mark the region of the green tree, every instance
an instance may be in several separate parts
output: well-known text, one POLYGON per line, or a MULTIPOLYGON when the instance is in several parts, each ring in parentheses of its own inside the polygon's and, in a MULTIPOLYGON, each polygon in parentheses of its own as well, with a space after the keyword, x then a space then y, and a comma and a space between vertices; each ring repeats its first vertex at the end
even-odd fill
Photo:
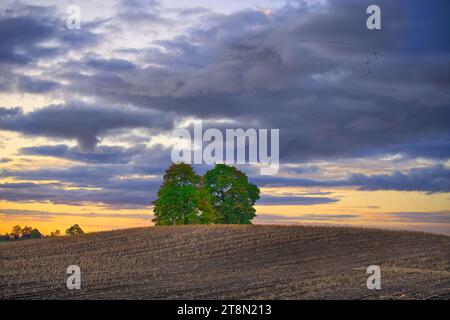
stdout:
POLYGON ((153 202, 155 218, 153 220, 156 225, 175 225, 209 223, 214 222, 215 216, 214 210, 210 203, 210 196, 203 186, 202 180, 194 171, 191 165, 183 163, 173 164, 166 170, 161 187, 158 192, 157 199, 153 202))
POLYGON ((217 164, 214 168, 208 171, 204 176, 204 181, 205 187, 212 196, 212 205, 216 212, 220 223, 229 224, 251 224, 251 220, 256 216, 256 211, 253 207, 255 203, 259 198, 260 190, 256 185, 249 183, 248 178, 245 174, 234 167, 223 164, 217 164))
POLYGON ((84 234, 84 232, 78 224, 75 224, 66 230, 66 235, 79 235, 84 234))
POLYGON ((43 238, 43 236, 39 230, 35 228, 36 229, 32 229, 32 231, 30 233, 30 238, 33 239, 43 238))
POLYGON ((200 185, 197 191, 197 204, 199 212, 200 212, 199 219, 200 224, 210 224, 218 222, 218 218, 215 210, 212 204, 213 199, 211 195, 205 186, 204 179, 202 176, 200 179, 200 185))

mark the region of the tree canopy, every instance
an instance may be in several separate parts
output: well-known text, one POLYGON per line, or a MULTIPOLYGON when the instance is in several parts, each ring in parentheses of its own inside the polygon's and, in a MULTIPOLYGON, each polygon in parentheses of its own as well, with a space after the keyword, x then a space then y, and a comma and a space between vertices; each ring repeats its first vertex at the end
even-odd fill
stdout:
POLYGON ((203 187, 202 178, 195 173, 191 165, 181 163, 179 164, 173 164, 166 170, 160 190, 158 191, 157 198, 154 202, 154 221, 156 225, 202 224, 211 223, 215 220, 215 214, 210 202, 210 197, 203 187))
POLYGON ((22 228, 18 225, 17 225, 13 227, 10 235, 14 238, 17 239, 23 238, 24 239, 33 239, 42 238, 43 236, 38 229, 28 226, 26 226, 22 228))
POLYGON ((36 239, 44 237, 39 230, 30 226, 20 227, 20 225, 14 225, 12 229, 10 234, 6 234, 5 237, 9 238, 10 240, 29 239, 36 239))
POLYGON ((75 224, 66 230, 66 235, 79 235, 84 234, 84 232, 78 224, 75 224))
POLYGON ((205 185, 212 197, 212 205, 216 211, 220 223, 229 224, 250 224, 252 219, 256 216, 256 211, 253 206, 259 198, 260 190, 256 185, 249 183, 248 178, 245 174, 234 167, 223 164, 217 164, 215 167, 207 172, 204 177, 205 181, 205 185))
POLYGON ((254 185, 249 183, 246 175, 232 166, 221 164, 217 165, 202 177, 198 176, 194 171, 191 165, 183 163, 173 164, 166 170, 161 187, 154 202, 155 225, 209 224, 215 223, 246 224, 251 223, 251 219, 256 216, 253 206, 259 197, 259 189, 254 185))

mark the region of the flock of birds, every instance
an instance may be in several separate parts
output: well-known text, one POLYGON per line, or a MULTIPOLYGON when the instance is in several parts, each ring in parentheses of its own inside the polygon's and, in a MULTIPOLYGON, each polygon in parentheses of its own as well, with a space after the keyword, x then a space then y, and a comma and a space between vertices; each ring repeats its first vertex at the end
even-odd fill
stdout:
POLYGON ((307 44, 326 45, 331 45, 342 49, 347 50, 352 53, 358 55, 364 65, 365 64, 367 67, 367 72, 361 75, 359 79, 362 79, 372 75, 372 70, 371 72, 370 64, 378 59, 378 55, 377 51, 362 51, 354 48, 351 44, 339 41, 325 40, 299 39, 299 42, 307 44))
MULTIPOLYGON (((363 80, 373 75, 371 66, 374 62, 378 60, 379 56, 377 51, 366 51, 360 50, 356 48, 352 45, 348 43, 338 41, 326 40, 301 39, 297 41, 305 45, 326 46, 331 46, 338 49, 346 51, 350 54, 357 57, 360 62, 364 67, 364 71, 358 76, 358 80, 363 80)), ((294 92, 289 92, 292 90, 281 90, 283 91, 274 92, 272 96, 286 95, 290 93, 294 94, 294 92)), ((309 84, 301 87, 303 89, 310 89, 314 87, 320 87, 324 86, 318 83, 309 84)), ((352 79, 348 79, 343 82, 349 82, 352 79)), ((336 84, 341 83, 335 80, 336 84)))

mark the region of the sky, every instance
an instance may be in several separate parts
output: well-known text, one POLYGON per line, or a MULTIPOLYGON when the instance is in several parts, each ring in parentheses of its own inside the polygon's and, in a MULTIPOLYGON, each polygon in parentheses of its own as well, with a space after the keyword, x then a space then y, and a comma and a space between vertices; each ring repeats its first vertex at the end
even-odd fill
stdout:
MULTIPOLYGON (((262 176, 256 164, 238 165, 261 190, 255 223, 341 225, 425 231, 450 235, 450 31, 447 20, 450 4, 447 0, 423 1, 290 0, 282 1, 141 0, 103 1, 1 1, 0 8, 0 233, 8 232, 16 224, 33 226, 46 233, 78 223, 87 232, 152 225, 152 205, 164 171, 171 162, 171 150, 177 142, 170 136, 175 128, 188 127, 194 120, 201 120, 209 128, 278 128, 280 132, 280 171, 274 176, 262 176), (374 3, 381 8, 381 30, 368 30, 366 8, 374 3), (80 7, 81 29, 69 29, 66 24, 70 4, 80 7)), ((201 174, 210 168, 200 165, 193 168, 201 174)))

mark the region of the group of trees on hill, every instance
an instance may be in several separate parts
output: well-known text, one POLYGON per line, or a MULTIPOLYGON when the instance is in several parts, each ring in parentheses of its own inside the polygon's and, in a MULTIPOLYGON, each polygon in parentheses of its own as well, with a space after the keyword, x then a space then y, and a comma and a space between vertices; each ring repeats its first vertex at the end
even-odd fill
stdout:
POLYGON ((223 164, 218 164, 202 176, 196 174, 191 165, 183 163, 173 164, 166 170, 161 187, 154 202, 154 221, 156 225, 210 224, 250 224, 252 219, 256 216, 253 206, 259 198, 260 190, 256 185, 249 183, 248 178, 245 174, 234 167, 223 164))
MULTIPOLYGON (((172 164, 166 171, 154 204, 154 219, 155 225, 215 224, 251 224, 251 220, 256 216, 255 203, 260 197, 260 189, 255 185, 250 183, 246 175, 234 167, 223 164, 217 164, 202 176, 196 174, 191 165, 183 163, 172 164)), ((26 226, 22 228, 17 225, 12 228, 11 233, 0 236, 0 240, 18 240, 60 236, 61 232, 57 230, 45 237, 38 229, 26 226)), ((65 234, 70 236, 84 234, 84 232, 79 225, 75 224, 66 230, 65 234)))
MULTIPOLYGON (((36 239, 48 237, 56 237, 61 235, 60 230, 56 230, 48 236, 43 235, 37 228, 26 226, 22 228, 20 225, 15 225, 12 229, 10 233, 6 233, 4 236, 0 236, 0 240, 6 241, 17 240, 36 239)), ((66 235, 75 235, 84 234, 84 232, 77 223, 66 230, 66 235)))
POLYGON ((26 226, 22 228, 18 225, 17 225, 12 228, 11 233, 5 235, 5 236, 9 236, 10 240, 27 239, 33 239, 42 238, 43 236, 41 232, 37 229, 30 226, 26 226))

